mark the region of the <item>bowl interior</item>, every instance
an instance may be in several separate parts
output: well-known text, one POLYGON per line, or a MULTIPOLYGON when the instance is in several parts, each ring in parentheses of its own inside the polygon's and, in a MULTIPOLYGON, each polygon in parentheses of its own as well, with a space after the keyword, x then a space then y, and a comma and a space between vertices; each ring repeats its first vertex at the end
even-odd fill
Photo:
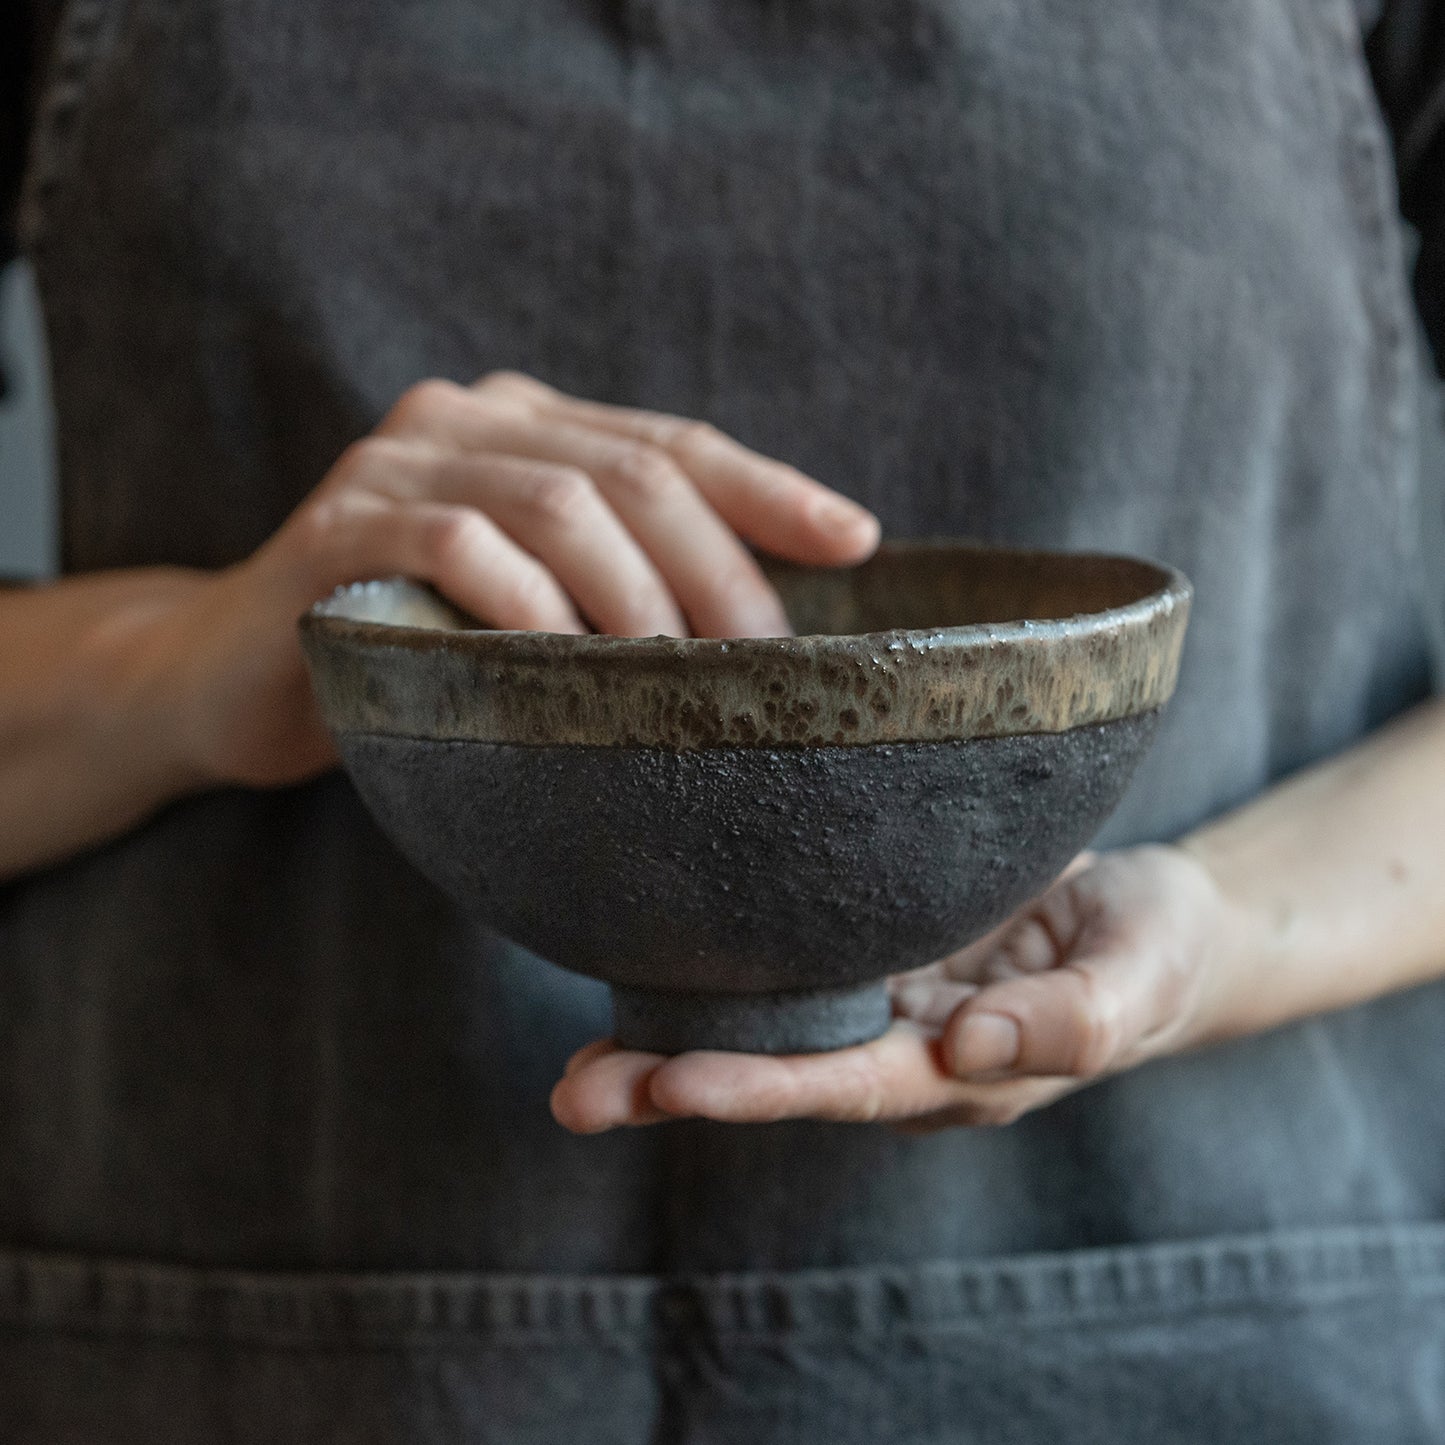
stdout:
MULTIPOLYGON (((856 567, 829 569, 803 567, 768 558, 758 559, 765 573, 778 589, 797 636, 854 635, 898 630, 925 631, 972 625, 1065 619, 1130 606, 1172 585, 1172 573, 1150 562, 1124 557, 1003 550, 962 543, 886 543, 871 559, 856 567)), ((482 625, 423 587, 390 582, 346 589, 318 607, 318 613, 361 622, 440 630, 472 630, 482 625)))
POLYGON ((762 565, 777 588, 798 636, 863 634, 895 630, 924 630, 982 624, 1063 619, 1128 606, 1162 590, 1171 580, 1165 569, 1131 558, 1056 553, 1018 552, 958 544, 917 544, 885 547, 860 566, 841 569, 806 568, 768 559, 762 565))

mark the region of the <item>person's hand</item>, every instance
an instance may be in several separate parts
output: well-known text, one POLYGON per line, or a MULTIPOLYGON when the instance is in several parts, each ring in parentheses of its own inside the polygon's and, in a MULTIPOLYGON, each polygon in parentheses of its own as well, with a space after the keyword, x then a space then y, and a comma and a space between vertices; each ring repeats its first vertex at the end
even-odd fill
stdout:
POLYGON ((868 1044, 824 1054, 777 1057, 699 1051, 667 1058, 597 1041, 575 1055, 551 1097, 554 1115, 566 1128, 583 1133, 690 1116, 730 1122, 765 1122, 800 1117, 856 1122, 891 1121, 917 1128, 1007 1123, 1096 1079, 1221 1035, 1233 984, 1228 973, 1234 942, 1246 926, 1202 865, 1180 848, 1147 847, 1079 859, 1051 889, 995 931, 949 958, 891 980, 896 1019, 887 1034, 868 1044))
POLYGON ((218 574, 171 572, 163 576, 164 605, 128 613, 139 643, 125 652, 149 717, 176 734, 181 791, 220 784, 263 786, 299 781, 334 762, 333 749, 314 706, 296 634, 296 619, 315 601, 352 581, 401 574, 431 583, 458 606, 496 628, 633 635, 778 636, 791 631, 782 606, 743 541, 784 558, 822 566, 859 562, 875 548, 880 530, 872 514, 789 466, 754 453, 705 423, 577 400, 523 375, 498 372, 469 387, 432 379, 409 389, 375 433, 348 448, 312 495, 252 557, 218 574))

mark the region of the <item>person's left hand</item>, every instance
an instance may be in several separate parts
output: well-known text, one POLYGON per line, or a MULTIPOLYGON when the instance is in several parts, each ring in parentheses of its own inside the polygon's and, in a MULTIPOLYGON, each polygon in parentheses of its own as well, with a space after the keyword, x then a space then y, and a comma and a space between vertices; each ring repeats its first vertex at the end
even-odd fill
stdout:
POLYGON ((1051 889, 989 935, 938 963, 891 979, 895 1018, 889 1031, 871 1043, 830 1053, 779 1057, 703 1051, 668 1057, 622 1049, 608 1039, 579 1050, 552 1094, 553 1116, 579 1134, 691 1116, 730 1122, 765 1122, 800 1117, 856 1122, 891 1121, 916 1128, 1007 1123, 1092 1081, 1158 1056, 1227 1035, 1228 965, 1242 921, 1201 863, 1179 847, 1144 847, 1115 853, 1081 856, 1051 889))

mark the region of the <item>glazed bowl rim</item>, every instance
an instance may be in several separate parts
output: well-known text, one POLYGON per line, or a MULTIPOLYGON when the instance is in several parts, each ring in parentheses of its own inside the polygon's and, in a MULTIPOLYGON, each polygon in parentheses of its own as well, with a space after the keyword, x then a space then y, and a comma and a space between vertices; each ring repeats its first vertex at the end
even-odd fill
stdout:
POLYGON ((560 663, 693 660, 734 655, 738 664, 784 652, 851 652, 903 645, 922 649, 986 647, 1063 632, 1075 635, 1143 623, 1192 599, 1192 583, 1176 568, 1148 557, 1128 554, 1007 547, 983 543, 898 540, 885 542, 861 566, 879 556, 976 551, 1028 560, 1063 559, 1128 566, 1153 575, 1158 585, 1128 602, 1106 608, 1045 617, 856 632, 729 637, 623 636, 601 633, 575 634, 483 627, 433 627, 357 618, 344 611, 346 601, 367 592, 422 586, 401 575, 345 584, 311 606, 300 620, 301 631, 336 641, 423 650, 464 651, 474 655, 502 654, 507 660, 560 663))
POLYGON ((1044 553, 960 543, 894 543, 888 550, 903 563, 922 548, 954 554, 985 550, 995 558, 1121 567, 1141 594, 1117 605, 1063 617, 778 638, 635 638, 408 625, 359 619, 341 614, 360 589, 411 586, 402 582, 359 584, 318 605, 301 621, 301 638, 324 719, 333 732, 496 744, 650 747, 684 751, 729 747, 858 746, 1060 731, 1162 708, 1174 691, 1192 594, 1188 581, 1174 569, 1137 557, 1090 553, 1044 553))

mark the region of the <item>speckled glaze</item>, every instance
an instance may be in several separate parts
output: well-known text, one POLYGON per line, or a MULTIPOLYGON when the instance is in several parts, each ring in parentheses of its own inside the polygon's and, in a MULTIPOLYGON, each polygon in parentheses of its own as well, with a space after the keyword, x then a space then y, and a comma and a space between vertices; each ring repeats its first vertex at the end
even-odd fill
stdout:
POLYGON ((847 1046, 878 1034, 889 1019, 882 977, 939 958, 991 927, 1054 877, 1111 812, 1149 741, 1174 681, 1188 606, 1188 584, 1167 569, 1123 559, 1004 552, 950 544, 893 544, 865 567, 832 573, 770 567, 802 636, 758 641, 579 638, 475 630, 426 591, 398 582, 349 589, 316 609, 302 625, 318 693, 350 774, 380 825, 423 872, 498 930, 548 959, 617 987, 617 1033, 624 1043, 665 1052, 704 1047, 790 1052, 847 1046))
POLYGON ((1135 559, 1012 551, 947 543, 892 543, 859 568, 832 571, 767 564, 799 635, 791 638, 730 640, 577 636, 468 629, 465 619, 418 587, 395 581, 348 588, 317 607, 302 623, 324 714, 338 730, 492 742, 705 748, 721 746, 854 745, 1059 731, 1159 707, 1173 692, 1190 593, 1179 573, 1135 559))

